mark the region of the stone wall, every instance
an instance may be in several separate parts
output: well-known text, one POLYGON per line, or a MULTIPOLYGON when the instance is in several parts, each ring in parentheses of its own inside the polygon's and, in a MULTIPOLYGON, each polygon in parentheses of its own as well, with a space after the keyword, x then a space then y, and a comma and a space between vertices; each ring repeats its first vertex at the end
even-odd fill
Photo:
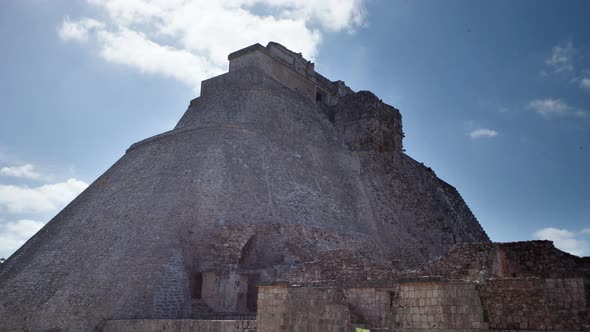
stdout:
POLYGON ((310 100, 314 100, 325 105, 332 105, 336 104, 339 98, 345 95, 354 92, 341 81, 333 82, 318 73, 315 72, 313 63, 303 58, 302 53, 296 53, 275 42, 271 42, 265 47, 259 44, 255 44, 238 51, 232 53, 227 57, 230 61, 229 68, 229 72, 249 67, 255 67, 260 69, 267 75, 292 90, 300 93, 310 100))
POLYGON ((384 103, 372 93, 367 91, 360 91, 360 92, 349 94, 341 98, 337 104, 331 109, 334 125, 339 135, 352 151, 360 151, 397 152, 402 152, 403 147, 402 143, 403 137, 401 115, 398 110, 384 103))
POLYGON ((452 279, 479 280, 492 277, 496 278, 537 277, 549 278, 578 277, 590 274, 585 258, 581 258, 556 249, 551 241, 521 241, 523 242, 499 243, 480 243, 458 244, 449 249, 447 254, 424 265, 418 273, 424 275, 439 276, 452 279))
POLYGON ((391 265, 381 264, 370 260, 349 249, 335 249, 321 252, 317 260, 305 264, 304 269, 304 277, 302 281, 308 283, 317 282, 334 281, 340 284, 360 281, 383 280, 387 280, 391 279, 395 276, 395 272, 391 265))
POLYGON ((401 283, 399 291, 399 297, 392 307, 392 328, 421 329, 432 330, 459 329, 486 329, 487 325, 480 299, 475 284, 463 282, 450 282, 446 283, 401 283))
POLYGON ((264 286, 259 289, 258 320, 262 331, 292 331, 296 330, 323 331, 344 330, 355 324, 360 324, 377 331, 448 331, 501 330, 524 331, 532 330, 569 331, 580 330, 588 324, 586 292, 583 278, 516 278, 488 279, 483 282, 476 282, 422 278, 423 279, 405 280, 387 287, 328 287, 306 286, 299 287, 277 286, 264 286))
POLYGON ((273 286, 264 286, 259 288, 258 303, 258 331, 263 332, 290 331, 323 332, 342 332, 351 330, 350 313, 342 290, 335 288, 301 287, 273 286))
POLYGON ((416 274, 423 275, 438 276, 453 279, 474 280, 484 277, 480 274, 487 272, 494 264, 495 257, 493 248, 495 244, 491 243, 478 243, 476 244, 457 244, 450 248, 447 254, 433 261, 426 263, 416 274))
POLYGON ((275 43, 271 43, 266 48, 258 44, 252 46, 229 55, 230 64, 229 67, 230 72, 248 67, 256 67, 260 69, 267 75, 294 91, 300 93, 311 100, 315 100, 316 96, 316 90, 314 65, 310 62, 302 58, 300 54, 296 54, 275 43))
POLYGON ((173 332, 190 332, 194 331, 205 332, 255 332, 257 324, 255 320, 243 320, 239 321, 231 320, 111 320, 107 321, 102 331, 105 332, 158 332, 162 331, 173 332))
POLYGON ((549 278, 575 276, 579 276, 584 273, 589 274, 590 270, 584 268, 584 259, 562 251, 554 247, 552 241, 520 241, 522 242, 500 243, 495 244, 497 255, 496 265, 493 269, 494 274, 503 277, 544 277, 549 278))
POLYGON ((353 323, 367 324, 373 328, 386 327, 391 326, 392 308, 396 300, 397 294, 399 288, 383 288, 364 287, 360 288, 346 288, 344 291, 349 308, 351 312, 351 319, 353 323))
POLYGON ((578 330, 583 325, 588 324, 587 309, 587 304, 585 299, 584 282, 583 278, 551 279, 525 278, 512 278, 508 279, 492 279, 488 280, 480 286, 480 294, 491 329, 572 330, 578 330))

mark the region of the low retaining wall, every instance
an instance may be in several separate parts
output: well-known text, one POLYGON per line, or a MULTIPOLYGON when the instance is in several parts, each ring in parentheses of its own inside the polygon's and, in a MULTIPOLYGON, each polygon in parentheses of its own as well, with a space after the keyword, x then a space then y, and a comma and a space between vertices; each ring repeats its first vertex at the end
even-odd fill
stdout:
POLYGON ((464 282, 456 282, 452 283, 412 283, 400 285, 399 298, 392 307, 395 327, 434 330, 470 330, 485 329, 489 326, 485 321, 481 301, 475 284, 464 282))
POLYGON ((496 329, 547 330, 579 330, 580 326, 588 323, 584 284, 583 278, 560 278, 546 279, 524 278, 515 278, 513 279, 490 279, 480 286, 480 293, 485 311, 489 320, 490 328, 496 329))
POLYGON ((263 332, 347 332, 353 330, 350 321, 350 313, 342 289, 332 288, 294 287, 276 286, 263 286, 259 288, 258 305, 258 331, 263 332))
POLYGON ((402 281, 395 287, 356 287, 352 288, 326 287, 311 287, 265 286, 259 288, 258 311, 259 331, 350 331, 355 323, 370 326, 370 331, 440 331, 510 331, 514 330, 579 331, 587 327, 588 322, 585 283, 584 278, 503 278, 499 279, 489 279, 481 283, 465 281, 431 280, 426 279, 402 281))
POLYGON ((136 320, 108 320, 102 332, 158 332, 162 331, 173 332, 192 332, 196 331, 203 332, 255 332, 257 326, 256 321, 248 320, 159 320, 145 320, 140 319, 136 320))

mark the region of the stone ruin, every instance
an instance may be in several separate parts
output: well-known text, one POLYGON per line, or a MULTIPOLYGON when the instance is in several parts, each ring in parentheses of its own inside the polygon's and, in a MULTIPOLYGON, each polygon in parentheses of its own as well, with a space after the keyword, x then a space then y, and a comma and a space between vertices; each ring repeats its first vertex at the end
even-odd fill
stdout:
POLYGON ((229 54, 229 72, 202 82, 201 96, 191 101, 189 107, 174 129, 131 145, 126 154, 16 252, 0 268, 0 331, 348 331, 362 325, 372 331, 454 331, 529 330, 580 331, 589 325, 590 258, 573 256, 558 250, 548 241, 492 243, 455 188, 438 178, 432 170, 404 153, 401 113, 368 91, 354 92, 341 81, 331 81, 314 71, 314 64, 273 41, 265 47, 257 44, 229 54))

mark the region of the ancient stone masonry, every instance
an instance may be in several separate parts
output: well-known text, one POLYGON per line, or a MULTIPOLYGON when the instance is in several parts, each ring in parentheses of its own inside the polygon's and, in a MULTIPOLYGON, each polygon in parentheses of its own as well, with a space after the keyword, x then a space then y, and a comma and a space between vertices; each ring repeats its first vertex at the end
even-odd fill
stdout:
POLYGON ((402 143, 403 135, 401 123, 401 114, 398 110, 384 103, 376 97, 373 93, 366 91, 361 91, 357 93, 351 93, 341 98, 339 103, 331 107, 328 115, 333 123, 339 135, 351 150, 356 151, 402 152, 402 143))
POLYGON ((344 300, 344 295, 341 289, 333 288, 313 288, 299 287, 291 288, 283 286, 260 287, 259 298, 259 304, 261 308, 258 312, 258 331, 271 332, 289 330, 317 332, 346 331, 351 330, 350 314, 344 300))
POLYGON ((257 325, 255 320, 112 320, 107 322, 103 330, 105 332, 137 332, 166 331, 189 332, 193 331, 206 332, 253 332, 257 331, 257 325))
POLYGON ((587 262, 587 258, 582 258, 557 250, 550 241, 527 241, 525 242, 501 243, 476 243, 457 245, 450 249, 446 255, 423 266, 421 272, 426 275, 432 275, 455 279, 473 280, 491 278, 524 278, 531 277, 548 278, 581 277, 590 273, 587 262))
POLYGON ((492 243, 457 190, 436 176, 433 170, 408 156, 403 148, 402 114, 369 91, 354 92, 341 81, 332 81, 316 72, 313 63, 273 41, 266 46, 257 44, 229 54, 229 72, 202 82, 200 96, 192 101, 174 129, 131 145, 126 154, 16 252, 0 268, 0 331, 191 331, 351 331, 355 324, 386 331, 457 331, 499 329, 580 329, 588 323, 590 261, 555 250, 550 242, 492 243))
MULTIPOLYGON (((351 284, 345 280, 320 284, 313 282, 295 287, 282 287, 283 297, 290 299, 295 289, 299 293, 312 290, 317 298, 320 294, 342 291, 343 296, 332 299, 330 303, 341 309, 339 315, 349 314, 350 324, 363 326, 380 331, 518 331, 579 331, 588 326, 588 280, 587 259, 566 254, 556 249, 547 241, 529 241, 531 242, 470 244, 455 246, 442 258, 424 265, 423 269, 406 271, 393 275, 382 275, 382 279, 361 281, 351 284), (534 267, 529 261, 547 263, 542 267, 534 267), (572 268, 565 271, 564 266, 572 268)), ((274 324, 276 317, 259 316, 259 324, 274 324)), ((332 267, 335 272, 346 271, 344 266, 356 264, 341 262, 332 267)), ((297 331, 296 326, 283 326, 280 331, 297 331)), ((330 324, 325 330, 337 330, 340 325, 330 324)), ((259 301, 259 312, 265 310, 266 303, 259 301)), ((303 310, 291 307, 288 315, 297 316, 293 311, 303 310)), ((265 291, 269 293, 273 286, 267 286, 265 291)))
POLYGON ((480 294, 490 327, 494 329, 555 330, 561 331, 566 330, 579 330, 581 326, 588 323, 587 308, 588 303, 585 297, 583 278, 558 278, 552 279, 530 278, 503 278, 501 279, 491 279, 480 285, 480 294))

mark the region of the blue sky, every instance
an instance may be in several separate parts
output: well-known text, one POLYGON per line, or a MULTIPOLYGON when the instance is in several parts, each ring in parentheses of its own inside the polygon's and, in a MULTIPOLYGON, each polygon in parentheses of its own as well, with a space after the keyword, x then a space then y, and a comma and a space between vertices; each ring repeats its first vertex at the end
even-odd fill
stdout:
POLYGON ((199 81, 226 71, 228 53, 254 43, 279 42, 316 62, 316 70, 333 80, 342 79, 355 90, 370 90, 402 112, 407 154, 435 169, 437 175, 457 188, 494 242, 544 238, 551 239, 562 249, 580 255, 590 255, 590 105, 590 38, 587 20, 590 13, 589 1, 345 1, 245 0, 202 1, 92 0, 74 2, 62 0, 10 0, 0 2, 0 187, 0 257, 6 257, 124 154, 125 149, 136 141, 171 129, 198 92, 199 81))

